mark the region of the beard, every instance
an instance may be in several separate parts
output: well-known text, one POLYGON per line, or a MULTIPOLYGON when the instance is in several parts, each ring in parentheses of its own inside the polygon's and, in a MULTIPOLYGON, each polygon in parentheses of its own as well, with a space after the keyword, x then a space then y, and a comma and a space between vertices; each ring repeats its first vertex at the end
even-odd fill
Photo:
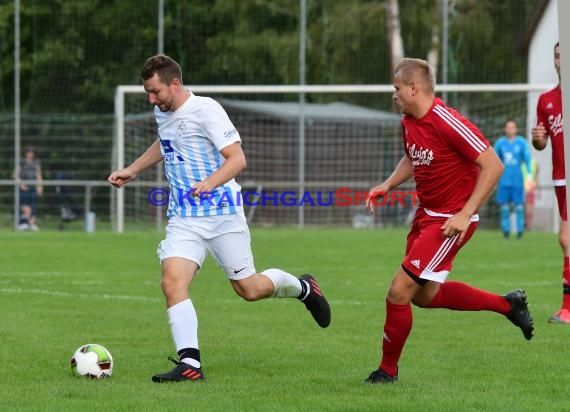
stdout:
POLYGON ((166 112, 170 111, 172 106, 170 103, 164 102, 156 105, 159 109, 162 112, 166 112))

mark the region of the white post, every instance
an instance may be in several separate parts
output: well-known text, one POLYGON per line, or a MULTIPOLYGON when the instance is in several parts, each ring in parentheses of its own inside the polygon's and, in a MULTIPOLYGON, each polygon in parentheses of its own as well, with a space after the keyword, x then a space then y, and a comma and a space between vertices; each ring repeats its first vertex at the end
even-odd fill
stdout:
MULTIPOLYGON (((449 34, 449 7, 448 0, 442 0, 442 61, 442 79, 441 84, 448 84, 448 64, 449 56, 448 58, 449 34)), ((447 92, 442 92, 442 98, 445 103, 447 103, 447 92)))
MULTIPOLYGON (((158 35, 157 54, 164 54, 164 0, 158 0, 158 35)), ((162 230, 163 222, 163 214, 162 207, 157 206, 155 209, 156 229, 158 231, 162 230)), ((163 163, 159 162, 156 166, 156 187, 160 187, 162 185, 163 175, 163 163)))
MULTIPOLYGON (((299 191, 298 195, 299 197, 303 196, 305 185, 305 93, 301 92, 299 95, 299 137, 298 142, 299 146, 298 151, 299 163, 298 167, 299 191)), ((304 87, 305 84, 306 46, 306 0, 300 0, 300 36, 299 59, 299 84, 304 87)), ((302 205, 298 207, 298 224, 300 228, 304 228, 304 206, 302 205)))
MULTIPOLYGON (((563 105, 563 125, 565 134, 570 134, 570 128, 567 121, 570 119, 570 26, 568 22, 570 18, 570 2, 567 0, 558 0, 558 21, 561 59, 561 84, 563 105)), ((570 174, 570 144, 565 142, 564 150, 565 164, 566 187, 569 188, 568 181, 570 174)), ((566 190, 566 198, 567 204, 570 205, 570 190, 566 190)))
POLYGON ((158 0, 158 21, 157 52, 159 54, 164 54, 164 0, 158 0))
MULTIPOLYGON (((124 166, 124 91, 122 85, 116 88, 114 105, 115 107, 115 126, 116 134, 115 138, 116 150, 116 162, 115 169, 122 169, 124 166)), ((115 231, 122 234, 124 230, 124 189, 117 190, 116 205, 116 224, 115 231)), ((90 211, 84 211, 87 213, 90 211)))
MULTIPOLYGON (((21 139, 21 124, 20 89, 20 0, 15 0, 14 3, 14 166, 15 170, 19 168, 21 139)), ((19 224, 20 212, 19 191, 19 173, 15 174, 14 197, 14 228, 16 229, 19 224)))

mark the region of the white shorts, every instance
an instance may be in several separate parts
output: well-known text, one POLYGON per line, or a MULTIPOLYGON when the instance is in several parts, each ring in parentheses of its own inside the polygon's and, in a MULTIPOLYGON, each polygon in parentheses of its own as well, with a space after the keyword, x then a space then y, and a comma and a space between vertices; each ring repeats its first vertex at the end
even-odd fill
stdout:
POLYGON ((206 257, 209 252, 217 263, 226 273, 229 279, 238 280, 246 278, 256 273, 250 244, 251 238, 244 213, 242 211, 233 214, 203 217, 184 217, 174 216, 170 218, 166 230, 166 238, 158 245, 157 254, 161 261, 170 257, 181 257, 193 261, 201 267, 206 257))

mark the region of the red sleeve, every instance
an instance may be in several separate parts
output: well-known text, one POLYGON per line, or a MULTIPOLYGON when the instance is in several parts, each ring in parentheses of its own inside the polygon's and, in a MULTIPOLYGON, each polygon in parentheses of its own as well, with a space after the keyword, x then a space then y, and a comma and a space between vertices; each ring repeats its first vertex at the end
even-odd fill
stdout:
POLYGON ((477 127, 453 109, 441 106, 435 106, 434 111, 438 117, 441 127, 442 137, 447 143, 463 156, 474 162, 478 157, 490 144, 477 127))

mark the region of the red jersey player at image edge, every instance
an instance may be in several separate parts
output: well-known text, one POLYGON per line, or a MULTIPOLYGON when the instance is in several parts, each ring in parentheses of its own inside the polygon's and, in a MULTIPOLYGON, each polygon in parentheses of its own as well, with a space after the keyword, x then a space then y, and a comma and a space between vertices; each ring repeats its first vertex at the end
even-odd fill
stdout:
MULTIPOLYGON (((504 169, 494 150, 477 127, 434 95, 435 79, 430 65, 425 60, 405 58, 398 63, 394 72, 394 103, 399 106, 404 116, 402 122, 404 154, 394 171, 384 182, 370 189, 370 195, 377 192, 386 193, 414 177, 419 198, 419 205, 408 236, 405 256, 390 285, 386 300, 386 316, 383 332, 382 357, 379 366, 365 379, 365 383, 375 384, 392 383, 398 380, 398 363, 412 326, 411 303, 426 309, 441 308, 462 311, 492 311, 504 316, 520 329, 527 340, 532 338, 534 328, 525 293, 521 288, 504 295, 500 295, 476 288, 462 282, 446 281, 456 254, 469 240, 477 227, 479 219, 478 209, 488 199, 504 169)), ((374 204, 369 200, 367 206, 370 212, 374 213, 374 204)))
POLYGON ((543 150, 547 145, 548 138, 552 146, 552 178, 561 221, 559 232, 559 241, 563 254, 562 293, 562 307, 548 319, 548 323, 570 324, 570 266, 568 254, 568 237, 565 170, 564 151, 564 136, 562 120, 562 99, 560 79, 560 52, 559 41, 554 45, 554 66, 558 75, 559 83, 556 87, 540 95, 537 106, 537 124, 532 130, 533 146, 538 150, 543 150))

